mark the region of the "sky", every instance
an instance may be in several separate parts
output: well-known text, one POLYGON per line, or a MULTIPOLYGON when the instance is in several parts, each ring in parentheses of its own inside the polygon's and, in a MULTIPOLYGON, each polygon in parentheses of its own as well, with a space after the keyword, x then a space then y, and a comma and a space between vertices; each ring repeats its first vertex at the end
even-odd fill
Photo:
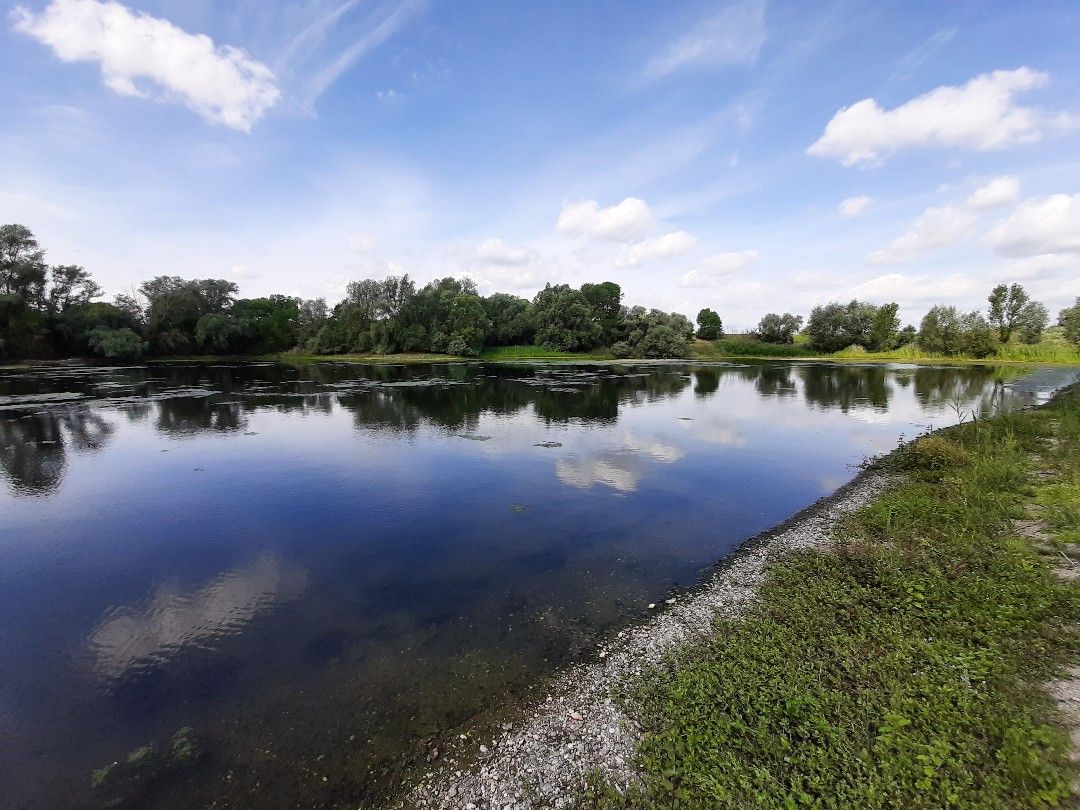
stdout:
POLYGON ((546 284, 616 281, 627 302, 694 314, 704 306, 719 311, 729 332, 753 326, 766 311, 806 314, 815 303, 837 300, 897 301, 904 321, 914 323, 936 302, 981 310, 994 283, 1018 281, 1055 313, 1080 295, 1080 2, 917 2, 738 0, 734 2, 473 2, 469 0, 2 0, 0 9, 0 220, 30 226, 55 264, 83 264, 112 295, 159 274, 232 279, 245 297, 275 292, 339 301, 349 280, 407 273, 419 283, 449 275, 471 275, 482 289, 530 296, 546 284))

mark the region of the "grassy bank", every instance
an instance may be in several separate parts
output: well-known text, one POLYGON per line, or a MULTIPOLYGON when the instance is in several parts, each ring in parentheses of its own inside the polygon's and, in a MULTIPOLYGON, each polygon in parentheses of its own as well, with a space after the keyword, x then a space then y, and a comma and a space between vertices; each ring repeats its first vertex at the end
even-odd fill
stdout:
POLYGON ((1055 723, 1055 709, 1041 686, 1078 655, 1075 626, 1080 615, 1080 587, 1055 576, 1059 555, 1042 556, 1037 546, 1080 540, 1080 392, 1075 387, 1042 410, 995 417, 926 437, 891 458, 907 476, 842 528, 832 550, 794 554, 772 568, 758 600, 744 619, 718 621, 709 642, 686 650, 652 673, 627 701, 646 732, 637 757, 644 778, 639 792, 626 797, 599 785, 588 803, 603 807, 1009 807, 1057 805, 1069 795, 1068 737, 1055 723), (1016 528, 1015 520, 1035 518, 1052 539, 1035 541, 1016 528))
POLYGON ((592 361, 613 359, 611 355, 602 351, 586 353, 575 353, 546 349, 542 347, 529 345, 524 346, 493 347, 484 350, 480 356, 480 360, 501 361, 532 360, 585 360, 592 361))
POLYGON ((999 364, 1045 364, 1080 365, 1080 350, 1060 339, 1049 339, 1033 345, 1010 343, 998 347, 994 354, 983 358, 934 354, 923 351, 913 344, 888 352, 868 352, 859 348, 852 348, 829 354, 812 352, 804 342, 787 345, 762 343, 745 337, 735 336, 712 342, 694 341, 691 346, 691 357, 698 360, 762 359, 796 359, 847 362, 897 362, 923 364, 947 364, 970 363, 999 364))

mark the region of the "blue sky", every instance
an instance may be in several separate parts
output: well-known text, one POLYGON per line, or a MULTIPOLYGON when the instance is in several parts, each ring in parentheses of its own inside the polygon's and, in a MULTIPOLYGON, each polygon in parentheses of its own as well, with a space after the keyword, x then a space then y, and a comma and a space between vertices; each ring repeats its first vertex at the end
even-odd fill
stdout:
POLYGON ((348 280, 406 271, 420 282, 443 275, 471 274, 484 289, 530 295, 547 282, 618 281, 628 301, 695 313, 702 305, 718 309, 729 328, 752 325, 765 311, 807 312, 812 303, 833 299, 896 300, 913 323, 935 302, 982 308, 989 286, 1019 280, 1056 312, 1080 291, 1080 4, 979 2, 491 3, 427 0, 157 0, 23 0, 3 8, 0 44, 0 220, 23 222, 37 233, 55 263, 82 263, 113 293, 158 274, 234 278, 246 296, 278 291, 336 301, 348 280))

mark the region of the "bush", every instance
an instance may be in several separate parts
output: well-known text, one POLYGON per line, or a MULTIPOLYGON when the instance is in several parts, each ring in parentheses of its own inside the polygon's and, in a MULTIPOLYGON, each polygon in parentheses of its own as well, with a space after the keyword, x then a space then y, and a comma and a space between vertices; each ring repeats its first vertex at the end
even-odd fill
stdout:
POLYGON ((140 359, 146 352, 148 345, 143 339, 129 328, 115 329, 108 329, 100 328, 90 331, 88 338, 88 343, 91 349, 98 355, 108 359, 140 359))
POLYGON ((904 468, 927 470, 936 472, 960 466, 971 461, 971 454, 966 448, 952 440, 939 435, 931 435, 919 439, 907 446, 900 455, 900 463, 904 468))

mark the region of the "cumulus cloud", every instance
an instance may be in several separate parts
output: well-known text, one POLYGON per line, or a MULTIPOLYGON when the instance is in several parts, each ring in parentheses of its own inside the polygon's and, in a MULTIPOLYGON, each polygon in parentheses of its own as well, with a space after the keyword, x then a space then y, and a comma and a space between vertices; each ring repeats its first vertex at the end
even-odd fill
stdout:
POLYGON ((901 262, 935 249, 946 247, 956 243, 969 233, 978 218, 966 208, 956 206, 928 207, 916 220, 910 230, 892 241, 886 249, 876 251, 869 256, 870 264, 883 264, 901 262))
POLYGON ((98 62, 105 86, 125 96, 150 97, 155 89, 165 98, 178 100, 208 121, 246 132, 281 98, 273 73, 267 66, 249 57, 243 50, 227 45, 218 47, 209 36, 188 33, 168 21, 138 12, 110 0, 53 0, 39 14, 18 6, 13 13, 14 28, 46 45, 64 62, 98 62))
POLYGON ((644 72, 647 79, 658 79, 687 68, 705 68, 754 63, 766 39, 764 4, 761 0, 749 0, 732 4, 698 22, 691 31, 681 37, 647 62, 644 72))
POLYGON ((1000 255, 1012 257, 1028 257, 1045 255, 1080 254, 1080 195, 1055 194, 1050 196, 1027 200, 1020 204, 1008 218, 998 223, 988 234, 988 240, 995 252, 1000 255))
POLYGON ((1043 118, 1036 110, 1015 105, 1014 95, 1046 84, 1047 74, 1022 67, 1014 70, 1002 70, 977 76, 961 86, 942 86, 890 110, 883 109, 874 98, 867 98, 837 112, 829 122, 823 135, 806 150, 812 155, 837 159, 845 166, 878 165, 899 150, 921 147, 955 147, 986 151, 1039 140, 1042 135, 1040 124, 1043 118))
POLYGON ((863 196, 850 197, 843 200, 838 208, 840 215, 845 218, 853 218, 858 216, 867 211, 875 201, 871 196, 861 195, 863 196))
POLYGON ((475 251, 475 257, 482 263, 499 266, 515 267, 538 263, 540 258, 537 250, 524 246, 509 246, 500 238, 490 238, 479 244, 475 251))
POLYGON ((980 211, 1002 206, 1014 202, 1019 193, 1020 181, 1016 176, 1002 176, 979 188, 968 197, 967 202, 968 207, 980 211))
POLYGON ((615 266, 619 268, 629 268, 636 267, 654 260, 672 258, 683 254, 698 241, 696 237, 686 231, 680 230, 665 234, 656 238, 642 241, 628 245, 624 248, 623 253, 615 261, 615 266))
POLYGON ((684 274, 678 283, 680 287, 714 287, 721 286, 731 275, 759 258, 759 252, 752 250, 736 252, 731 252, 713 255, 702 260, 697 267, 684 274))
POLYGON ((257 272, 252 270, 246 265, 237 265, 232 268, 230 273, 231 277, 239 281, 252 280, 256 280, 260 278, 260 274, 257 272))
POLYGON ((602 209, 596 200, 585 200, 565 203, 556 224, 557 232, 571 236, 586 236, 597 240, 625 242, 640 238, 654 221, 654 216, 643 199, 628 197, 616 205, 602 209))

